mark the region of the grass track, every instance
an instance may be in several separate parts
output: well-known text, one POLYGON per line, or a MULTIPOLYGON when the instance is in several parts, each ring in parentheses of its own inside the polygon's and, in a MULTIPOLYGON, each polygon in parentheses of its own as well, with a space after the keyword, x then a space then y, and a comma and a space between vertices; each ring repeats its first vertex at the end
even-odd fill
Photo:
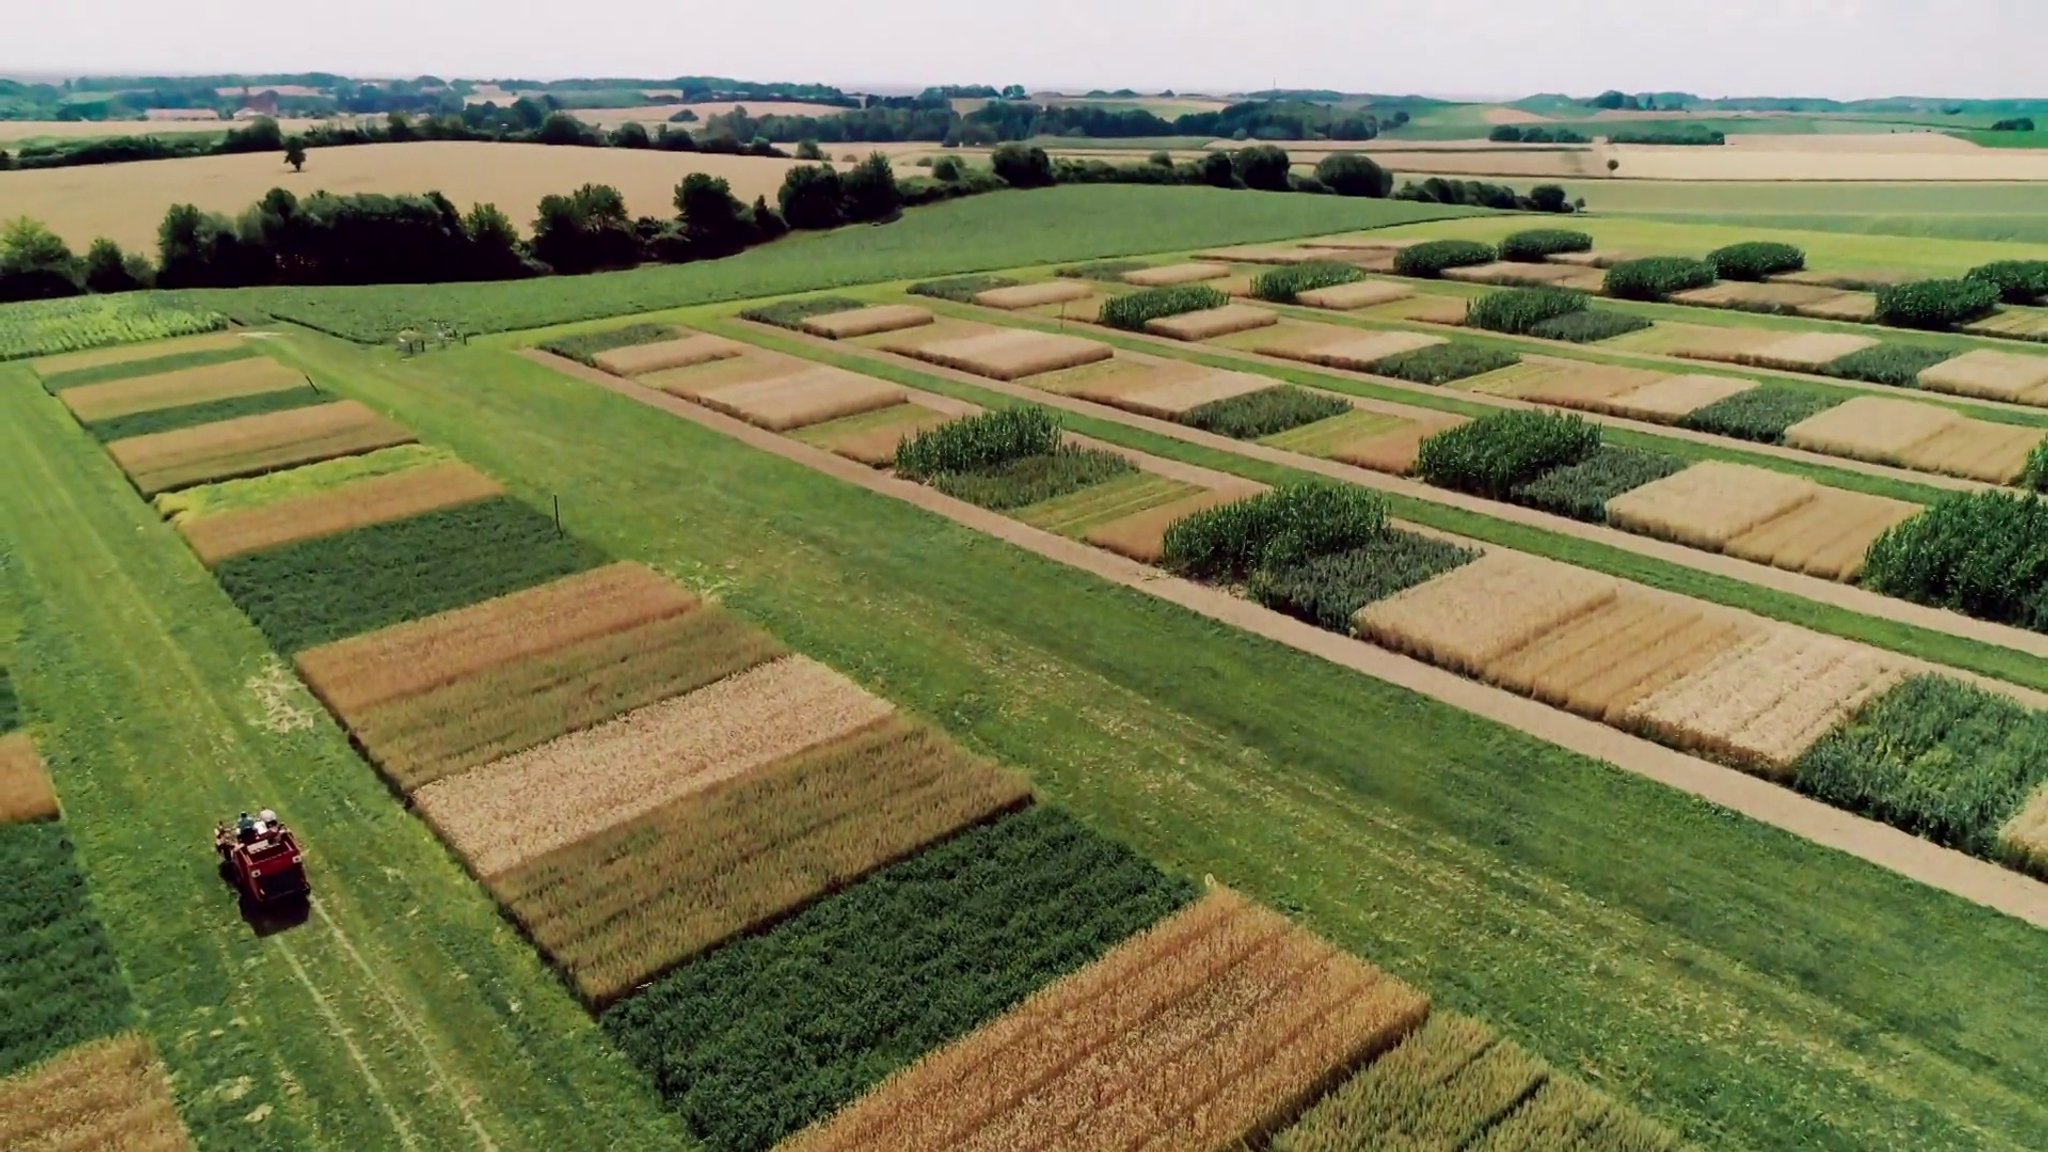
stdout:
POLYGON ((976 749, 1031 772, 1043 795, 1178 872, 1215 875, 1366 956, 1713 1147, 1742 1149, 2025 1148, 2048 1123, 2048 1056, 2037 1043, 2048 991, 2034 976, 2048 960, 2044 934, 1546 745, 990 541, 966 529, 764 455, 496 350, 477 347, 409 362, 298 334, 288 355, 331 372, 337 387, 410 423, 533 499, 560 493, 567 523, 623 555, 656 564, 951 731, 976 749))

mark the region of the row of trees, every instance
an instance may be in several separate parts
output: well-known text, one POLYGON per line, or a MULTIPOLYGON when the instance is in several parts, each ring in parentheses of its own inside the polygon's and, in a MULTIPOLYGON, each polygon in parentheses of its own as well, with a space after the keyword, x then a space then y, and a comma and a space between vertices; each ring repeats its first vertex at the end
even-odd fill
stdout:
POLYGON ((1042 105, 1018 99, 995 99, 965 116, 956 111, 942 90, 930 90, 918 97, 877 100, 858 112, 829 117, 753 116, 742 107, 707 121, 707 128, 742 139, 813 140, 829 143, 911 141, 975 146, 1042 137, 1132 138, 1200 135, 1213 138, 1304 140, 1310 139, 1363 140, 1375 139, 1384 128, 1407 123, 1407 111, 1397 111, 1384 123, 1371 113, 1299 101, 1247 101, 1213 112, 1192 113, 1169 120, 1143 109, 1108 107, 1096 104, 1042 105))

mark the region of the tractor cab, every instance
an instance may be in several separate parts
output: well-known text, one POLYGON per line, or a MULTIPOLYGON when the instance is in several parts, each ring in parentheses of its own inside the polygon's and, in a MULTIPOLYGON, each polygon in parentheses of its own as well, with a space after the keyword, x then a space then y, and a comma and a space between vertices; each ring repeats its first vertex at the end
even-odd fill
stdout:
POLYGON ((234 822, 216 824, 215 848, 222 861, 222 871, 247 901, 259 906, 274 905, 304 899, 311 891, 303 868, 304 854, 292 830, 267 809, 257 818, 244 813, 234 822))

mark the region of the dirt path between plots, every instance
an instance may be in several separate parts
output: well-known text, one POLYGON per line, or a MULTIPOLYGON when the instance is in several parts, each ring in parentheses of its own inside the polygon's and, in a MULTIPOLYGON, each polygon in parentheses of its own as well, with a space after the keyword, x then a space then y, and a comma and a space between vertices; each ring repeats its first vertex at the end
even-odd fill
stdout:
MULTIPOLYGON (((1577 539, 1854 612, 2048 659, 2048 634, 2037 633, 1883 595, 1865 589, 1526 508, 1431 486, 1418 481, 1231 438, 1014 383, 1005 383, 866 348, 796 335, 804 343, 861 358, 901 366, 918 372, 1232 454, 1577 539)), ((740 326, 787 340, 791 332, 741 322, 740 326)))
POLYGON ((1788 791, 1775 784, 1677 752, 1591 721, 1313 626, 1210 587, 1167 576, 1157 570, 1025 524, 660 392, 540 350, 521 351, 531 360, 835 478, 908 503, 1054 561, 1194 611, 1209 618, 1522 731, 1538 739, 1611 764, 1938 889, 2042 927, 2048 927, 2048 885, 1788 791))

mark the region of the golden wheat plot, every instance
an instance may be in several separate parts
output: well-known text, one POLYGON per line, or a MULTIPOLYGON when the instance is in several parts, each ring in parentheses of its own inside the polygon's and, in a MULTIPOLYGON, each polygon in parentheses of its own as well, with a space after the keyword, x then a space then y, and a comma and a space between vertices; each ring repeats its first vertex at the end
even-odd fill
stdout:
POLYGON ((1658 383, 1667 377, 1656 371, 1557 359, 1525 360, 1522 372, 1505 374, 1494 380, 1483 380, 1473 385, 1472 390, 1501 395, 1543 404, 1606 412, 1613 399, 1658 383))
POLYGON ((1906 670, 1897 658, 1846 641, 1780 625, 1770 625, 1764 632, 1698 671, 1642 699, 1627 711, 1622 724, 1675 745, 1773 776, 1782 776, 1807 748, 1869 700, 1903 680, 1906 670))
POLYGON ((58 814, 57 798, 44 765, 29 735, 24 731, 0 736, 0 825, 22 823, 56 818, 58 814))
POLYGON ((1005 310, 1021 310, 1084 300, 1096 294, 1096 289, 1087 282, 1070 279, 1061 279, 1039 283, 1018 285, 985 291, 974 296, 973 300, 977 305, 1005 310))
POLYGON ((1232 271, 1229 265, 1207 262, 1189 262, 1135 270, 1124 274, 1121 279, 1126 283, 1141 287, 1160 287, 1212 281, 1228 277, 1232 271))
POLYGON ((1299 293, 1296 299, 1299 304, 1323 309, 1346 311, 1377 306, 1408 298, 1414 293, 1405 285, 1384 281, 1363 280, 1299 293))
POLYGON ((801 325, 805 332, 834 339, 849 339, 932 325, 935 318, 929 310, 909 305, 883 305, 815 316, 804 320, 801 325))
POLYGON ((1480 265, 1447 269, 1442 274, 1443 280, 1499 286, 1536 286, 1557 285, 1581 280, 1587 276, 1586 270, 1569 265, 1502 261, 1480 265))
POLYGON ((1481 676, 1487 668, 1550 631, 1614 601, 1622 589, 1618 581, 1555 562, 1513 552, 1489 551, 1471 563, 1359 610, 1352 623, 1360 637, 1466 675, 1481 676))
POLYGON ((1965 422, 1967 418, 1947 407, 1908 400, 1874 396, 1861 396, 1824 410, 1788 428, 1783 437, 1787 445, 1815 452, 1891 464, 1905 464, 1913 447, 1965 422))
POLYGON ((1824 487, 1814 500, 1729 540, 1722 549, 1729 555, 1832 580, 1852 580, 1860 575, 1868 549, 1884 531, 1926 511, 1924 505, 1824 487))
POLYGON ((980 761, 931 728, 891 719, 789 760, 766 766, 726 785, 684 799, 504 873, 490 887, 535 941, 593 1003, 607 1001, 657 973, 786 913, 960 829, 1023 805, 1031 795, 1025 779, 980 761))
POLYGON ((1756 632, 1756 628, 1737 614, 1638 586, 1624 585, 1617 597, 1588 613, 1547 631, 1519 649, 1485 666, 1482 677, 1491 683, 1593 719, 1609 722, 1643 697, 1695 671, 1756 632))
POLYGON ((704 334, 690 334, 672 340, 621 347, 599 353, 592 359, 598 367, 620 376, 637 376, 661 370, 687 367, 735 357, 746 351, 746 346, 722 338, 704 334))
POLYGON ((893 466, 900 443, 922 432, 957 419, 956 415, 913 402, 907 402, 863 414, 808 426, 799 438, 841 456, 878 468, 893 466))
POLYGON ((1615 527, 1704 549, 1719 550, 1731 540, 1818 498, 1822 487, 1804 478, 1747 466, 1708 460, 1609 500, 1606 505, 1607 521, 1615 527))
POLYGON ((1244 347, 1255 353, 1351 371, 1368 372, 1375 363, 1394 355, 1444 343, 1441 337, 1402 331, 1372 331, 1328 325, 1288 321, 1253 333, 1233 345, 1244 347))
POLYGON ((261 356, 169 372, 66 389, 58 395, 79 421, 92 422, 156 410, 309 387, 306 376, 261 356))
POLYGON ((1441 432, 1470 422, 1468 417, 1445 413, 1433 413, 1414 408, 1412 418, 1404 418, 1396 427, 1335 446, 1328 453, 1330 458, 1362 468, 1405 476, 1414 470, 1423 442, 1441 432))
POLYGON ((903 404, 907 398, 904 388, 873 377, 829 366, 815 365, 770 378, 701 390, 695 399, 706 407, 771 431, 786 431, 903 404))
POLYGON ((1189 342, 1201 341, 1272 326, 1279 322, 1279 315, 1270 309, 1244 304, 1233 303, 1221 307, 1150 320, 1144 325, 1146 333, 1189 342))
POLYGON ((1999 484, 2015 484, 2025 475, 2032 454, 2048 434, 2038 427, 2019 426, 1980 420, 1966 420, 1910 447, 1902 458, 1905 465, 1920 470, 1963 477, 1999 484))
POLYGON ((114 441, 106 449, 145 497, 192 485, 250 476, 411 442, 414 434, 355 401, 347 400, 318 406, 252 416, 114 441))
POLYGON ((184 1152, 192 1146, 178 1118, 168 1077, 147 1039, 135 1033, 74 1047, 41 1065, 0 1082, 0 1147, 13 1152, 184 1152))
POLYGON ((1673 423, 1694 411, 1759 387, 1756 381, 1730 377, 1702 375, 1682 375, 1666 377, 1630 391, 1611 396, 1598 410, 1625 417, 1660 423, 1673 423))
POLYGON ((1921 386, 1933 391, 2012 402, 2048 403, 2048 355, 1975 350, 1922 370, 1918 377, 1921 386))
POLYGON ((1108 345, 1078 337, 980 326, 983 330, 949 339, 909 342, 889 349, 945 367, 1003 381, 1011 381, 1110 359, 1115 351, 1108 345))
POLYGON ((1738 308, 1766 311, 1788 310, 1829 300, 1842 294, 1839 289, 1827 286, 1780 282, 1770 283, 1753 283, 1737 281, 1723 281, 1704 287, 1675 293, 1670 298, 1672 302, 1698 306, 1738 308))
POLYGON ((1779 336, 1763 344, 1752 353, 1753 362, 1763 366, 1797 371, 1814 372, 1843 357, 1875 346, 1880 342, 1875 338, 1843 333, 1808 332, 1789 336, 1779 336))
POLYGON ((1275 383, 1272 379, 1254 374, 1219 370, 1204 370, 1190 376, 1165 382, 1150 388, 1132 390, 1109 402, 1119 407, 1145 415, 1168 419, 1174 419, 1206 404, 1273 388, 1275 383))
POLYGON ((1086 543, 1142 563, 1157 564, 1163 556, 1165 534, 1172 524, 1194 513, 1242 498, 1258 490, 1259 486, 1249 486, 1205 490, 1197 494, 1113 520, 1087 530, 1083 537, 1086 543))
POLYGON ((1045 374, 1032 380, 1030 386, 1054 394, 1072 396, 1098 403, 1116 405, 1126 396, 1173 386, 1200 379, 1216 370, 1183 361, 1162 359, 1125 352, 1111 359, 1045 374))
POLYGON ((1859 291, 1839 291, 1829 297, 1801 305, 1796 308, 1797 314, 1814 318, 1859 323, 1874 323, 1876 318, 1877 300, 1874 293, 1859 291))
POLYGON ((45 357, 30 362, 33 370, 44 379, 63 373, 103 366, 189 353, 217 351, 241 347, 244 338, 237 332, 222 331, 158 341, 84 350, 45 357))
POLYGON ((2048 783, 2038 788, 2022 810, 2010 820, 2000 833, 2000 845, 2009 856, 2021 862, 2022 866, 2037 875, 2048 877, 2048 783))
POLYGON ((227 558, 300 541, 335 535, 359 527, 418 515, 498 496, 504 491, 496 481, 461 463, 444 463, 365 479, 302 497, 186 521, 179 528, 198 557, 210 567, 227 558))
POLYGON ((893 708, 831 669, 799 656, 790 656, 465 773, 430 783, 414 794, 415 806, 484 880, 528 860, 639 817, 666 804, 885 718, 893 708))
POLYGON ((1312 250, 1296 246, 1271 244, 1267 245, 1249 245, 1218 249, 1197 254, 1197 259, 1206 262, 1272 265, 1294 265, 1324 258, 1312 250))
POLYGON ((1682 358, 1739 363, 1761 363, 1755 356, 1783 339, 1783 334, 1775 331, 1749 328, 1686 324, 1660 321, 1655 326, 1655 333, 1668 337, 1671 354, 1682 358))
POLYGON ((787 1152, 825 1152, 886 1147, 895 1152, 996 1152, 1020 1148, 1233 1149, 1290 1121, 1332 1077, 1392 1047, 1422 1024, 1428 1013, 1427 997, 1231 892, 1217 891, 1028 1000, 1015 1011, 908 1068, 830 1120, 792 1138, 787 1152))

